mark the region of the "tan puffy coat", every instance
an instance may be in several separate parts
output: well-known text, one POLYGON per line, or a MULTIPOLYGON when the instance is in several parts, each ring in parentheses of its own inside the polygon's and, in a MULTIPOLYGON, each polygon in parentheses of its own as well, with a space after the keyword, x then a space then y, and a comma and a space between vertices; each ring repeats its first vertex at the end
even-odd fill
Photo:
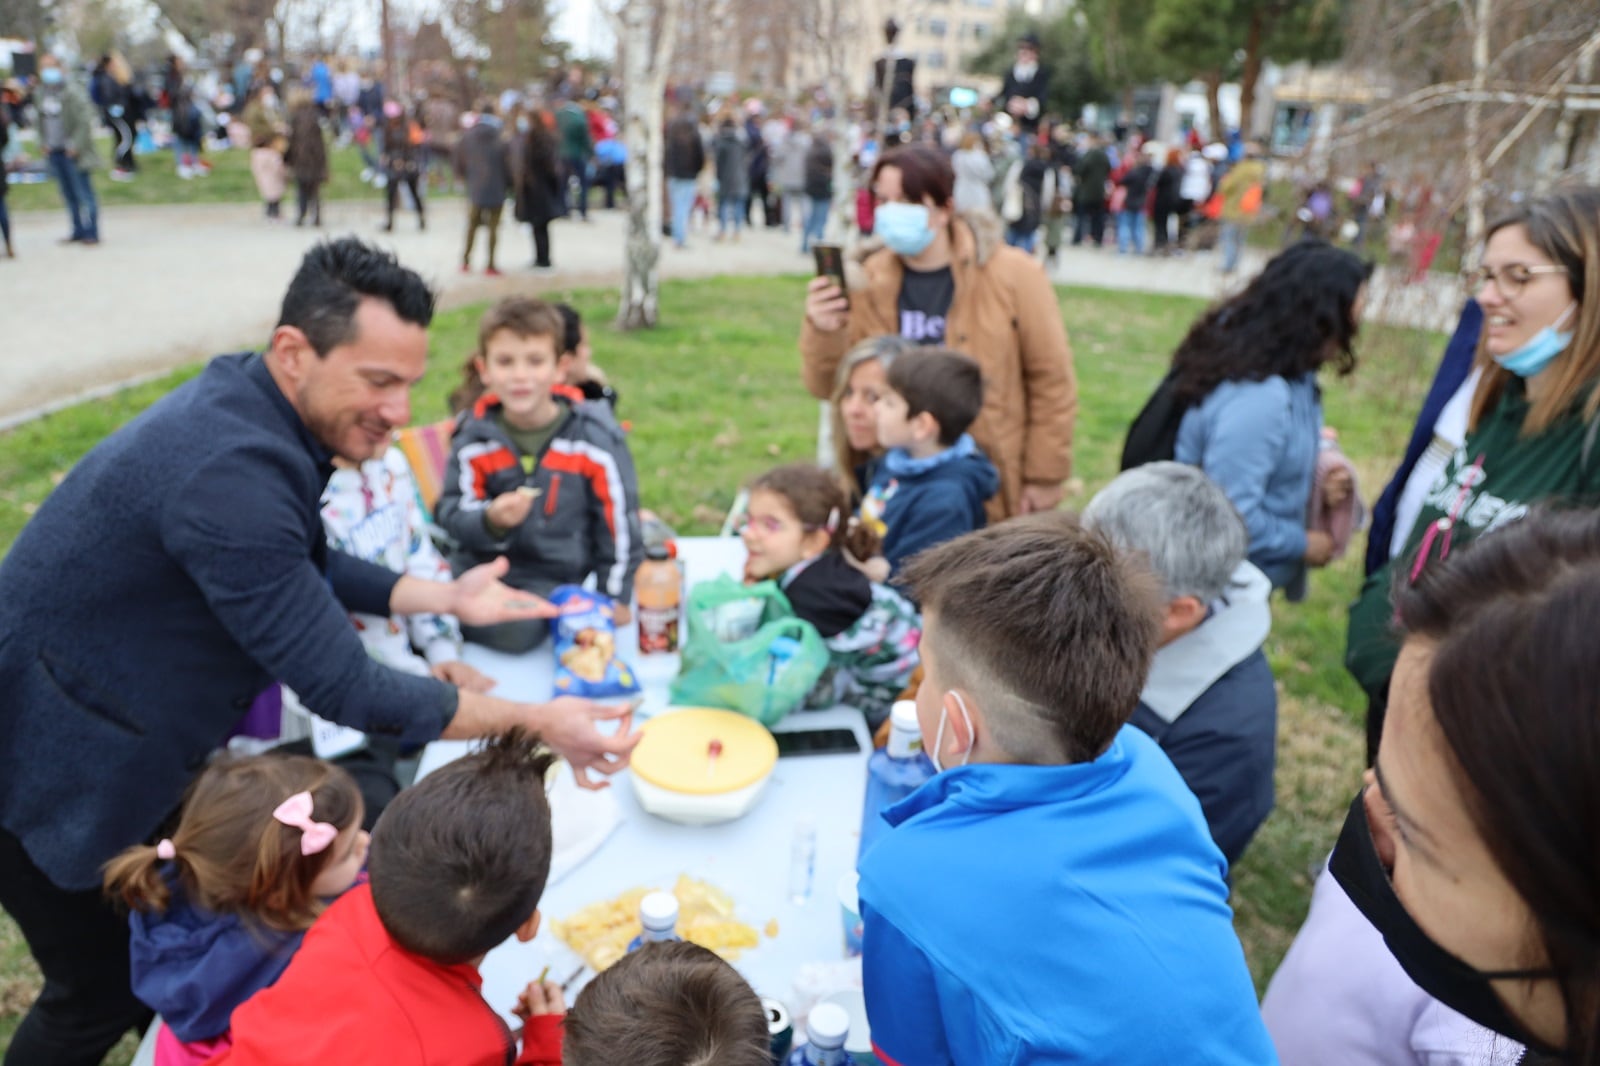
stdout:
MULTIPOLYGON (((991 521, 1019 514, 1023 483, 1057 486, 1071 476, 1072 444, 1077 400, 1072 355, 1054 290, 1040 264, 1027 254, 1004 245, 998 222, 982 216, 958 216, 952 225, 955 292, 947 319, 946 345, 978 360, 986 382, 983 409, 970 432, 1001 473, 1001 490, 988 504, 991 521)), ((865 338, 898 332, 898 299, 904 273, 900 258, 885 248, 866 257, 860 282, 852 280, 848 324, 838 331, 822 332, 805 320, 799 341, 807 390, 824 401, 833 395, 837 367, 848 349, 865 338)))

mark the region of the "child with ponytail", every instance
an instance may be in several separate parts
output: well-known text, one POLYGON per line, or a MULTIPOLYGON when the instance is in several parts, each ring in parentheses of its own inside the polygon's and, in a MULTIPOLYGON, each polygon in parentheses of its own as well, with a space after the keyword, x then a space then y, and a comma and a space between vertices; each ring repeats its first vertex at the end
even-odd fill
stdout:
POLYGON ((106 865, 105 890, 130 909, 132 982, 135 995, 160 1014, 164 1024, 156 1046, 155 1066, 188 1066, 204 1062, 228 1045, 231 1012, 257 991, 272 984, 284 970, 307 929, 327 903, 354 884, 366 859, 367 835, 362 829, 363 803, 356 784, 344 770, 310 757, 269 754, 247 758, 220 757, 201 774, 187 794, 176 832, 156 845, 130 847, 106 865))
POLYGON ((798 616, 814 626, 830 650, 835 699, 862 710, 874 729, 887 716, 892 703, 905 688, 917 666, 921 624, 915 608, 896 591, 871 579, 865 571, 878 554, 878 537, 849 516, 849 498, 835 477, 813 464, 789 464, 772 470, 753 481, 741 535, 748 552, 746 580, 776 580, 798 616))

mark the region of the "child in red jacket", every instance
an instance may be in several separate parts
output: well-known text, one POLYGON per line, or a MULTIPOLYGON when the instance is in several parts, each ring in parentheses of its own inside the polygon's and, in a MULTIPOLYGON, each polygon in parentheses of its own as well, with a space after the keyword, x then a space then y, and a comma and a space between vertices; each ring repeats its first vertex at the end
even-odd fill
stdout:
POLYGON ((371 883, 352 890, 324 912, 279 980, 232 1013, 232 1048, 211 1061, 213 1066, 262 1066, 336 1062, 346 1066, 497 1066, 547 1062, 551 1044, 559 1045, 560 1016, 548 1008, 561 1000, 559 986, 534 983, 520 997, 522 1008, 537 1003, 546 1009, 528 1020, 527 1043, 518 1057, 513 1034, 482 996, 478 965, 489 950, 510 936, 531 941, 540 923, 538 904, 549 874, 552 823, 543 785, 552 757, 525 730, 513 729, 404 791, 388 806, 372 832, 368 866, 371 883))

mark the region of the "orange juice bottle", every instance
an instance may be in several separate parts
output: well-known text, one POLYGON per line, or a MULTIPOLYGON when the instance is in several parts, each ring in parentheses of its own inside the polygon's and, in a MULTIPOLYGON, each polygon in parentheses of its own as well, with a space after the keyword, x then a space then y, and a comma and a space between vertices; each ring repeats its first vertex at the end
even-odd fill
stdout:
POLYGON ((641 653, 676 653, 679 649, 679 632, 683 593, 682 573, 675 559, 676 545, 669 540, 665 545, 647 548, 646 558, 640 565, 635 578, 635 588, 638 610, 639 649, 641 653))

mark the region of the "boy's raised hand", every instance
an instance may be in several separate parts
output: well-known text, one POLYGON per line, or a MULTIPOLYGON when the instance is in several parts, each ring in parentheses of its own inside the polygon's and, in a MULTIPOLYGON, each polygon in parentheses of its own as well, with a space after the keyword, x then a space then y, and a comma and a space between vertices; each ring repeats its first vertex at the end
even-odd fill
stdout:
POLYGON ((510 531, 524 522, 533 507, 534 495, 514 490, 497 496, 488 507, 486 514, 489 522, 495 529, 510 531))
POLYGON ((566 1009, 563 991, 557 982, 550 980, 542 982, 532 981, 518 997, 513 1013, 525 1022, 535 1016, 544 1015, 564 1016, 566 1009))

